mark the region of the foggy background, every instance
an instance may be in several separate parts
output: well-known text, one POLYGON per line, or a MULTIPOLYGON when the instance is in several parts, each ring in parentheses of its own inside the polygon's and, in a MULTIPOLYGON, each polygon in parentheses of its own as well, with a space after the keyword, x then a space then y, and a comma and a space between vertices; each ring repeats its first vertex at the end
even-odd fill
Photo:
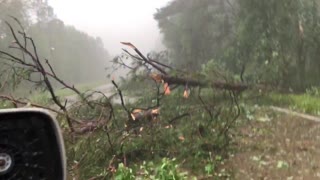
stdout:
POLYGON ((49 4, 53 7, 54 11, 58 18, 62 20, 65 24, 74 26, 78 29, 87 33, 93 36, 97 36, 101 37, 106 48, 111 56, 118 55, 123 47, 119 42, 124 41, 132 42, 134 44, 145 53, 155 49, 163 49, 161 41, 161 36, 155 19, 154 21, 153 14, 157 13, 157 8, 160 8, 168 4, 171 0, 141 0, 137 1, 127 0, 118 0, 114 1, 106 0, 49 0, 49 4))

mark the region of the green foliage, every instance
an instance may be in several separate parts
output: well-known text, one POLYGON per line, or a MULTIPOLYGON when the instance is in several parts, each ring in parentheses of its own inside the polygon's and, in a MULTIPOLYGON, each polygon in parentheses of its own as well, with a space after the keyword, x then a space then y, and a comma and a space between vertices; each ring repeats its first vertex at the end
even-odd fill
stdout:
POLYGON ((316 58, 314 53, 318 46, 315 42, 318 41, 314 35, 318 33, 320 26, 318 26, 319 20, 318 6, 315 1, 290 1, 292 0, 278 1, 274 0, 257 2, 252 0, 243 0, 239 2, 240 8, 238 20, 238 26, 237 30, 238 36, 237 41, 240 53, 242 53, 241 60, 247 65, 249 76, 251 75, 256 80, 262 80, 268 82, 273 82, 283 87, 291 87, 295 89, 302 89, 308 86, 309 83, 316 85, 317 81, 312 80, 312 75, 316 75, 319 70, 313 71, 314 67, 318 67, 316 58))
POLYGON ((48 105, 52 104, 52 101, 49 93, 45 92, 41 92, 39 93, 40 92, 36 93, 30 96, 29 100, 33 103, 41 105, 48 105))
POLYGON ((213 158, 211 153, 209 153, 210 157, 210 158, 207 164, 204 168, 204 170, 206 174, 206 175, 210 177, 211 176, 215 174, 213 173, 216 173, 217 168, 219 164, 219 162, 220 162, 224 159, 221 156, 217 155, 213 158))
POLYGON ((316 96, 308 94, 309 93, 303 94, 285 94, 275 93, 271 93, 260 97, 254 101, 256 103, 262 105, 270 105, 283 107, 288 108, 301 112, 316 115, 320 115, 320 110, 319 112, 320 106, 320 98, 316 96))
POLYGON ((234 73, 238 74, 240 80, 240 73, 244 73, 243 79, 250 83, 267 83, 276 86, 302 92, 308 87, 320 85, 317 77, 319 77, 320 65, 318 60, 320 44, 320 23, 319 0, 285 0, 281 1, 275 0, 263 0, 259 1, 253 0, 228 1, 218 0, 214 1, 180 0, 175 0, 159 10, 155 15, 155 18, 158 22, 159 27, 164 35, 164 42, 170 53, 170 60, 179 67, 192 70, 197 70, 208 61, 214 59, 215 63, 234 73))
POLYGON ((125 167, 123 163, 120 163, 114 175, 113 179, 118 180, 132 180, 137 179, 158 180, 180 180, 187 179, 187 173, 179 171, 179 166, 175 163, 175 159, 171 159, 163 158, 160 163, 156 164, 155 165, 152 161, 147 163, 144 161, 142 165, 138 168, 134 170, 128 167, 125 167))
POLYGON ((215 165, 210 163, 211 164, 207 164, 205 167, 205 173, 208 175, 210 175, 214 173, 215 169, 215 165))
POLYGON ((0 101, 0 109, 4 109, 13 108, 13 104, 8 102, 9 101, 0 101))
MULTIPOLYGON (((111 147, 109 146, 106 134, 102 131, 96 131, 95 133, 90 135, 86 137, 81 137, 73 140, 69 133, 65 137, 66 149, 68 160, 68 165, 69 175, 73 177, 78 177, 81 179, 89 179, 94 176, 101 174, 105 174, 105 168, 108 167, 108 163, 112 158, 111 147)), ((109 174, 107 172, 106 176, 109 174)))
POLYGON ((312 96, 320 97, 320 88, 316 87, 312 87, 308 89, 306 89, 306 94, 312 96))
POLYGON ((178 166, 175 162, 175 159, 169 160, 171 159, 164 158, 163 160, 162 158, 161 164, 154 168, 155 173, 154 178, 151 176, 153 179, 164 180, 179 180, 186 179, 186 175, 187 174, 178 172, 178 166))
MULTIPOLYGON (((203 90, 201 94, 206 103, 215 102, 216 111, 221 108, 220 116, 212 117, 203 108, 197 97, 197 89, 193 90, 191 95, 188 100, 183 98, 183 88, 177 88, 170 96, 164 97, 161 101, 161 107, 160 116, 152 121, 148 119, 133 123, 127 123, 127 114, 120 105, 115 105, 113 108, 115 115, 115 119, 107 123, 106 127, 98 130, 93 133, 71 140, 68 134, 66 137, 67 153, 69 158, 68 167, 73 167, 75 162, 79 163, 78 169, 70 169, 70 174, 74 177, 78 176, 82 179, 87 179, 102 174, 106 171, 106 167, 113 167, 118 170, 120 163, 126 164, 128 167, 122 167, 121 172, 117 171, 117 175, 107 171, 106 177, 116 177, 133 176, 137 179, 144 177, 141 179, 189 179, 192 177, 184 173, 183 169, 193 174, 205 174, 205 166, 212 165, 214 172, 219 161, 211 158, 211 157, 224 159, 227 155, 230 140, 229 133, 219 135, 226 125, 234 117, 235 109, 225 108, 226 105, 223 97, 223 93, 219 94, 208 88, 203 90), (191 115, 181 117, 174 120, 172 119, 189 112, 191 115), (124 131, 124 124, 127 124, 129 131, 124 131), (142 161, 149 162, 141 165, 142 161)), ((140 90, 146 90, 141 98, 139 98, 132 104, 125 103, 129 107, 150 107, 156 105, 156 100, 155 95, 157 90, 152 88, 152 82, 142 86, 138 83, 135 87, 141 87, 140 90)), ((80 112, 88 112, 85 118, 96 111, 92 109, 83 110, 82 107, 76 109, 80 112)), ((94 115, 90 115, 90 119, 95 116, 99 116, 99 112, 94 115)), ((135 97, 135 91, 132 91, 130 95, 135 97)), ((213 109, 211 109, 213 114, 218 113, 213 109)), ((83 118, 80 113, 76 116, 83 118)), ((122 93, 126 96, 126 90, 122 93)), ((212 172, 209 176, 215 176, 212 172)), ((207 108, 211 108, 209 103, 207 108)))
POLYGON ((134 174, 131 168, 125 167, 123 163, 120 163, 116 172, 114 176, 115 176, 114 179, 117 180, 134 180, 136 179, 134 174))
POLYGON ((154 16, 158 23, 159 27, 164 35, 164 43, 168 48, 173 62, 176 66, 193 71, 200 69, 201 65, 213 58, 217 57, 223 53, 223 49, 230 43, 231 28, 230 7, 228 6, 226 1, 208 1, 186 0, 175 0, 166 6, 158 10, 158 11, 154 16))

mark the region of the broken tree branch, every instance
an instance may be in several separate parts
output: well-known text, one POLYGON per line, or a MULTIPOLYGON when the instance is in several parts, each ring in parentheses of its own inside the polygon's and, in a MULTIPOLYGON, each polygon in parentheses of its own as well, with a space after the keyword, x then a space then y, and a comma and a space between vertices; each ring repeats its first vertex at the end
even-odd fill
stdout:
POLYGON ((115 87, 119 95, 120 96, 121 104, 125 111, 127 112, 129 120, 132 120, 132 117, 130 111, 128 109, 125 105, 123 97, 122 92, 118 86, 115 82, 114 80, 111 81, 112 83, 115 87))
POLYGON ((165 71, 157 65, 147 59, 140 51, 140 50, 135 47, 135 46, 128 42, 121 42, 121 43, 130 47, 133 48, 136 53, 141 57, 144 62, 150 65, 157 70, 163 74, 167 74, 167 72, 165 71))
POLYGON ((166 82, 171 85, 181 85, 185 86, 187 83, 189 87, 210 87, 223 90, 229 90, 238 92, 242 92, 244 90, 248 88, 248 86, 243 84, 234 84, 221 81, 216 81, 211 83, 208 81, 204 81, 191 79, 185 78, 176 77, 165 75, 159 75, 164 82, 166 82))
POLYGON ((173 69, 173 68, 169 66, 164 64, 150 59, 151 58, 146 58, 140 51, 139 49, 129 42, 121 42, 121 43, 130 47, 137 53, 139 57, 136 56, 132 54, 126 50, 124 50, 128 55, 134 59, 141 61, 143 61, 147 64, 151 66, 155 69, 159 71, 161 74, 156 74, 156 76, 162 80, 170 85, 181 85, 185 86, 186 84, 190 87, 210 87, 210 86, 217 89, 234 91, 237 92, 242 92, 242 91, 247 89, 248 87, 247 85, 238 83, 239 84, 233 83, 229 83, 226 81, 220 81, 210 82, 201 80, 197 80, 183 77, 171 76, 163 69, 159 66, 165 67, 163 68, 173 69))

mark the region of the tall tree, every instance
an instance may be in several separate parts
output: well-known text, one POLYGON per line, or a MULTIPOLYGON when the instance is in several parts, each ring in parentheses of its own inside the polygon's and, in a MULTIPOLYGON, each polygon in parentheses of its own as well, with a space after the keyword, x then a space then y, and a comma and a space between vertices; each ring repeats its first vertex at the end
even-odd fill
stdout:
POLYGON ((199 69, 202 65, 211 60, 228 70, 241 75, 242 80, 254 82, 265 82, 287 88, 292 88, 301 91, 310 86, 318 86, 320 84, 316 77, 320 76, 319 53, 319 35, 320 29, 319 0, 263 0, 259 1, 253 0, 241 0, 237 1, 225 0, 205 0, 201 1, 191 0, 174 0, 168 5, 158 10, 155 17, 164 36, 164 42, 171 55, 171 59, 177 66, 192 69, 199 69))
POLYGON ((172 2, 168 5, 158 10, 154 17, 158 22, 159 27, 164 35, 164 42, 169 50, 174 63, 178 66, 189 69, 199 69, 203 63, 220 55, 221 54, 221 50, 228 46, 232 30, 231 23, 231 7, 225 0, 204 0, 200 1, 194 0, 177 0, 172 2))
POLYGON ((237 33, 238 49, 241 53, 240 59, 247 65, 248 71, 251 77, 255 77, 259 80, 263 80, 277 82, 284 87, 291 87, 300 90, 302 90, 311 84, 320 85, 315 81, 311 77, 318 73, 313 70, 312 66, 318 64, 317 59, 314 54, 319 47, 315 42, 319 41, 319 18, 317 0, 308 1, 294 0, 285 0, 281 1, 273 0, 264 0, 259 2, 252 0, 241 0, 239 3, 239 12, 237 28, 237 33))
POLYGON ((54 19, 48 22, 40 22, 31 26, 28 31, 34 38, 39 47, 39 53, 42 58, 43 59, 47 58, 64 80, 73 83, 79 83, 97 81, 104 79, 104 69, 107 64, 109 56, 107 51, 105 49, 101 39, 92 37, 78 30, 71 26, 67 26, 61 21, 57 19, 54 19))
MULTIPOLYGON (((10 16, 18 19, 28 35, 32 36, 36 43, 38 54, 42 60, 48 59, 59 74, 70 83, 79 83, 97 81, 104 79, 105 75, 104 68, 106 67, 109 56, 104 47, 102 40, 99 38, 92 37, 70 26, 66 26, 61 20, 57 19, 54 13, 53 8, 49 6, 47 0, 2 0, 0 8, 0 46, 1 50, 5 50, 17 56, 23 56, 23 53, 7 46, 15 45, 10 31, 4 22, 8 20, 15 30, 18 29, 21 31, 20 25, 13 20, 10 16)), ((0 56, 0 72, 0 79, 5 79, 8 72, 14 73, 8 70, 0 56)))

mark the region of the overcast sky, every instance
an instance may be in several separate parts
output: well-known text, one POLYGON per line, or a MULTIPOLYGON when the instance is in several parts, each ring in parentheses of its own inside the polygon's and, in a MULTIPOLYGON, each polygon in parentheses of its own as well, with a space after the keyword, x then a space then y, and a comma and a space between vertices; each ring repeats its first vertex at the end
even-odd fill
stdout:
POLYGON ((49 0, 49 4, 54 8, 55 12, 59 19, 63 20, 66 24, 75 26, 78 29, 84 31, 93 36, 100 36, 103 40, 106 48, 113 56, 121 51, 122 45, 120 45, 119 41, 130 41, 146 53, 146 51, 149 51, 155 48, 160 40, 160 34, 157 26, 157 22, 153 19, 153 15, 156 11, 156 9, 166 5, 171 0, 49 0))

